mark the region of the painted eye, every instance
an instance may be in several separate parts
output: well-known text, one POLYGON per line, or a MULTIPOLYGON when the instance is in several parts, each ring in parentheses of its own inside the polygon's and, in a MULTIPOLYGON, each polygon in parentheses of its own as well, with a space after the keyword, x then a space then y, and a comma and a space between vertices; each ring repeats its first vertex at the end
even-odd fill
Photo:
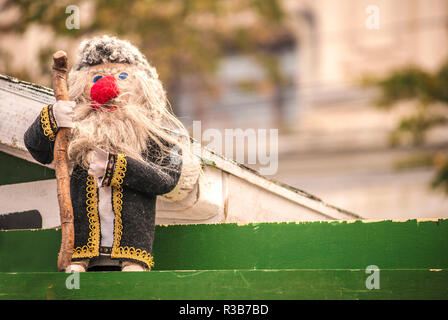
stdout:
POLYGON ((98 75, 99 76, 95 76, 93 79, 94 84, 96 82, 102 78, 102 76, 98 75))
POLYGON ((120 73, 118 77, 119 77, 119 79, 123 80, 127 78, 128 76, 129 75, 125 72, 121 73, 120 73))

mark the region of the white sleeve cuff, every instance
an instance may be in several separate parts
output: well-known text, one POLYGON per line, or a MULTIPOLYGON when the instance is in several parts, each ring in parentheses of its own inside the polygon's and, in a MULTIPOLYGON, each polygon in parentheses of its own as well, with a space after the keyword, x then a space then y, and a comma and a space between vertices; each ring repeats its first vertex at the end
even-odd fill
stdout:
POLYGON ((73 109, 76 104, 74 101, 67 101, 61 100, 56 102, 53 106, 53 112, 56 123, 59 128, 64 127, 73 128, 73 118, 74 114, 73 109))

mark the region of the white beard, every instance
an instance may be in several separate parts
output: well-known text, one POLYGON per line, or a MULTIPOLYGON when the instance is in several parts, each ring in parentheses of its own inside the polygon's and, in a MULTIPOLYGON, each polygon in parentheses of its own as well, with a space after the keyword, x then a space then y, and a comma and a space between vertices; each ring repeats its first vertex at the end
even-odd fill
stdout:
MULTIPOLYGON (((145 154, 149 142, 158 144, 158 150, 151 150, 150 158, 154 168, 162 170, 171 169, 165 160, 167 156, 171 156, 171 145, 177 145, 184 154, 190 153, 190 142, 188 132, 183 125, 171 112, 167 106, 168 102, 161 82, 155 78, 149 78, 145 72, 128 65, 126 70, 129 74, 128 80, 117 83, 120 93, 118 97, 107 103, 118 106, 116 110, 110 112, 106 109, 92 110, 90 106, 91 102, 89 98, 92 75, 84 70, 71 72, 69 78, 69 95, 71 100, 77 103, 74 109, 74 127, 72 131, 72 137, 69 143, 67 153, 71 166, 79 165, 88 170, 92 159, 94 147, 98 147, 113 154, 122 153, 137 160, 144 161, 149 154, 145 154), (179 134, 173 136, 172 131, 177 132, 186 138, 179 139, 179 134)), ((114 69, 109 69, 108 73, 113 73, 114 69)))
POLYGON ((116 111, 98 110, 91 110, 89 103, 76 106, 75 111, 74 127, 72 131, 72 136, 68 148, 68 155, 69 159, 73 165, 80 165, 86 169, 89 167, 93 149, 97 147, 111 153, 123 153, 136 159, 143 160, 142 153, 146 149, 149 136, 148 123, 147 119, 140 111, 138 106, 120 106, 116 111))

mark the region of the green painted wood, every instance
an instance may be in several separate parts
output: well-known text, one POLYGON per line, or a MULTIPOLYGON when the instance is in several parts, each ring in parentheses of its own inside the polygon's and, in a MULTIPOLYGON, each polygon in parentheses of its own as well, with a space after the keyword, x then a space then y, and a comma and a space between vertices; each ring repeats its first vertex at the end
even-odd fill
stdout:
POLYGON ((50 169, 47 167, 18 158, 3 152, 0 152, 0 186, 2 185, 19 183, 36 181, 40 180, 51 179, 55 179, 54 170, 50 169))
POLYGON ((285 300, 290 299, 448 299, 448 269, 439 271, 421 270, 380 270, 380 289, 366 289, 365 281, 368 275, 362 270, 246 270, 184 271, 153 271, 146 273, 97 272, 79 274, 79 282, 75 282, 73 274, 57 273, 0 273, 0 299, 159 299, 281 299, 285 300), (66 288, 67 281, 72 289, 66 288))
POLYGON ((0 272, 22 272, 45 271, 57 271, 57 255, 59 251, 61 238, 61 230, 49 229, 47 230, 18 230, 0 231, 0 272))
MULTIPOLYGON (((155 270, 222 270, 245 269, 364 269, 371 264, 383 269, 439 269, 448 268, 447 242, 448 238, 448 219, 419 222, 415 220, 403 222, 382 221, 376 222, 352 222, 263 223, 238 226, 234 224, 157 226, 153 252, 155 259, 155 270)), ((56 262, 60 239, 60 231, 52 229, 35 231, 0 231, 0 272, 35 272, 56 271, 56 262)))
POLYGON ((362 268, 374 264, 388 269, 401 268, 441 268, 448 267, 448 255, 446 249, 448 238, 448 220, 418 222, 414 219, 404 222, 381 221, 377 222, 317 222, 295 223, 264 223, 243 225, 229 224, 177 226, 161 227, 157 229, 154 251, 158 269, 254 269, 341 269, 362 268))

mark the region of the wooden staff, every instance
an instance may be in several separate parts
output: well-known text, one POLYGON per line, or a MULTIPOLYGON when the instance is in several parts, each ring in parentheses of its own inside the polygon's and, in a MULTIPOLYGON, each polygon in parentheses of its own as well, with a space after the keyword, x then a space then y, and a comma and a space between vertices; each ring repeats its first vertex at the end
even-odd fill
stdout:
MULTIPOLYGON (((57 182, 57 195, 59 204, 62 233, 61 245, 59 253, 57 266, 59 271, 64 272, 70 263, 74 246, 74 236, 73 213, 70 192, 70 183, 69 170, 67 158, 67 147, 70 136, 70 128, 59 128, 56 136, 54 150, 54 159, 55 171, 57 182)), ((63 51, 58 51, 53 55, 52 80, 54 95, 57 101, 62 100, 69 100, 68 96, 67 81, 67 54, 63 51)))

